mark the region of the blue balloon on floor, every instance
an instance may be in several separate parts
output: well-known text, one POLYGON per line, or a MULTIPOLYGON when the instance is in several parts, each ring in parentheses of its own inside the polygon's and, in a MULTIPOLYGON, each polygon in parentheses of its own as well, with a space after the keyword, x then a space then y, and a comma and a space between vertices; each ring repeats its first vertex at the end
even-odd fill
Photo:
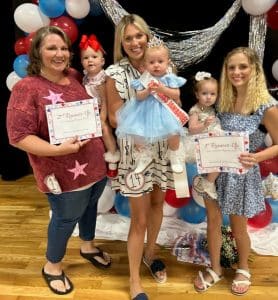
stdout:
POLYGON ((198 224, 204 222, 206 219, 206 209, 203 207, 202 207, 195 202, 193 198, 191 198, 190 202, 186 205, 182 207, 178 210, 178 217, 183 220, 189 223, 198 224))
POLYGON ((272 216, 271 223, 278 223, 278 200, 275 200, 271 198, 267 198, 266 201, 267 202, 270 204, 272 211, 272 216))
POLYGON ((198 176, 197 165, 196 163, 186 163, 186 169, 187 173, 188 181, 189 186, 192 186, 193 179, 197 174, 198 176))
POLYGON ((126 197, 122 195, 118 192, 115 197, 115 199, 114 206, 118 214, 119 214, 126 217, 130 217, 130 211, 128 197, 126 197))
POLYGON ((223 216, 222 223, 224 226, 229 226, 230 224, 229 216, 227 215, 223 215, 222 218, 223 216))

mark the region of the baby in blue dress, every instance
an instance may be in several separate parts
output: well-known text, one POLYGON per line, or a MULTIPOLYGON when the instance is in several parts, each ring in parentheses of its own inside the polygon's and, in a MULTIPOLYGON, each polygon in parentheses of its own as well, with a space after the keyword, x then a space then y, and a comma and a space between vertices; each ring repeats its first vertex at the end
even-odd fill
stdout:
POLYGON ((135 173, 142 173, 154 158, 151 149, 151 144, 159 140, 167 139, 169 149, 168 154, 173 172, 180 173, 183 171, 184 163, 184 153, 180 144, 180 135, 184 134, 183 126, 188 120, 188 116, 180 107, 180 87, 185 84, 186 79, 169 72, 171 68, 171 61, 169 55, 169 51, 165 44, 157 38, 153 38, 149 43, 145 53, 144 62, 145 72, 137 79, 132 81, 131 85, 136 91, 136 98, 128 102, 117 114, 118 122, 116 133, 119 138, 130 136, 134 138, 136 149, 136 164, 135 173))

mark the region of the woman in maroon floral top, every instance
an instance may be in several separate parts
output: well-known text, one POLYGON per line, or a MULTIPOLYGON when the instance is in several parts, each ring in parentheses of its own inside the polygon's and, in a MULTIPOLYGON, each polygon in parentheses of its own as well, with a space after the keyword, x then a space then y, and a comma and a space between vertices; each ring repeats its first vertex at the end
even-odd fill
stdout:
POLYGON ((57 145, 51 144, 49 138, 49 131, 46 114, 46 105, 69 102, 87 99, 90 98, 81 84, 75 77, 75 72, 68 67, 70 62, 71 56, 70 40, 64 32, 57 27, 48 26, 40 28, 33 40, 29 55, 30 63, 27 70, 28 76, 20 80, 13 88, 8 106, 7 117, 7 125, 9 140, 12 145, 27 152, 39 190, 46 193, 52 213, 48 228, 48 238, 46 256, 47 261, 42 270, 43 277, 51 290, 57 294, 67 294, 73 290, 73 285, 62 269, 62 260, 65 254, 67 243, 77 223, 79 224, 79 235, 82 242, 80 252, 81 256, 87 259, 97 267, 106 268, 110 266, 111 260, 108 254, 95 247, 94 242, 98 200, 106 184, 106 165, 103 158, 104 146, 101 138, 94 138, 82 141, 77 138, 72 138, 57 145))

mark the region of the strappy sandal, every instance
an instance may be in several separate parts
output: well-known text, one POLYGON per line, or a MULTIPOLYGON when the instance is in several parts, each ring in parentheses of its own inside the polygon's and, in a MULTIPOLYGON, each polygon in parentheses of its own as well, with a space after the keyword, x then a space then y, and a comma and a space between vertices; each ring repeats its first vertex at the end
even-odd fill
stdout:
POLYGON ((251 278, 251 274, 247 271, 243 269, 237 269, 236 272, 236 274, 241 274, 248 279, 242 280, 238 280, 234 279, 232 283, 231 290, 232 294, 239 296, 243 295, 247 293, 251 284, 251 282, 249 279, 251 278))
POLYGON ((160 259, 155 259, 149 264, 144 256, 143 257, 143 263, 147 266, 150 271, 151 274, 157 283, 165 283, 167 280, 166 266, 165 265, 160 259), (157 272, 161 272, 164 271, 164 276, 162 277, 158 276, 157 273, 157 272))
POLYGON ((221 275, 219 275, 214 271, 210 268, 206 268, 206 270, 205 271, 211 275, 212 280, 213 281, 209 282, 204 279, 204 273, 201 271, 198 272, 198 277, 200 278, 203 288, 200 288, 195 285, 197 284, 194 284, 194 287, 197 292, 201 293, 206 291, 206 290, 214 285, 222 279, 224 277, 221 275))

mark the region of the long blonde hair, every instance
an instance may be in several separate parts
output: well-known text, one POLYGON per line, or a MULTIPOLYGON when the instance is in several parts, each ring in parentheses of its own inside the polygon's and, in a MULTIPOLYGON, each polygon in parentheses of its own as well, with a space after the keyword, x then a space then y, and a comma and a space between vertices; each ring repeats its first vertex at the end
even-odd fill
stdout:
POLYGON ((149 27, 143 18, 135 14, 128 14, 130 15, 125 15, 118 24, 115 29, 114 44, 114 63, 118 62, 119 61, 124 57, 126 56, 123 49, 122 44, 125 29, 127 25, 132 24, 137 27, 140 31, 146 34, 149 41, 151 34, 149 27))
POLYGON ((235 54, 241 53, 246 56, 251 67, 250 79, 247 86, 247 93, 243 108, 242 109, 242 114, 249 114, 255 112, 262 104, 266 104, 269 100, 271 96, 268 91, 265 77, 262 65, 257 54, 253 49, 246 47, 237 47, 228 53, 224 61, 221 74, 220 83, 220 88, 218 110, 220 112, 234 112, 234 105, 237 95, 236 89, 232 84, 228 78, 227 73, 227 67, 229 59, 235 54))

